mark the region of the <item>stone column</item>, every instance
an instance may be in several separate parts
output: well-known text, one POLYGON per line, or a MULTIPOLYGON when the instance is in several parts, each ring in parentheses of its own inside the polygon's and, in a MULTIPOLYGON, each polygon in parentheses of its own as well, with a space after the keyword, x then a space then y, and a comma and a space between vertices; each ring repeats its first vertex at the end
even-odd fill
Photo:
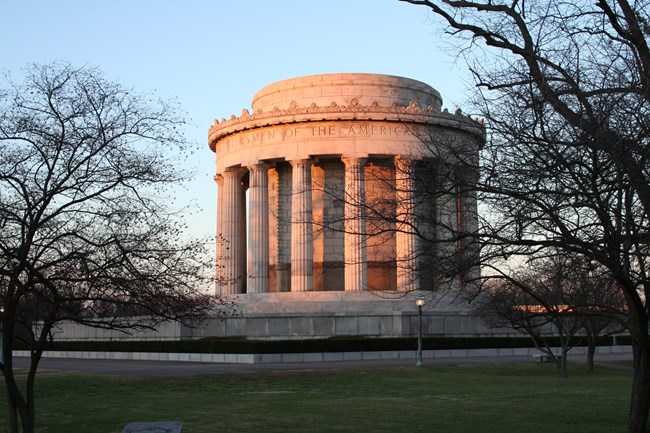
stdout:
POLYGON ((367 262, 365 208, 365 189, 364 166, 367 158, 349 157, 342 157, 345 167, 345 202, 344 209, 345 221, 344 244, 345 269, 344 274, 344 286, 346 291, 354 291, 367 290, 367 262))
POLYGON ((238 294, 243 292, 245 268, 241 260, 241 238, 243 221, 242 208, 242 192, 241 179, 246 170, 234 168, 228 169, 222 173, 223 179, 223 192, 221 216, 222 243, 221 252, 221 262, 223 263, 220 281, 217 282, 220 294, 238 294))
POLYGON ((248 237, 248 263, 247 272, 248 276, 247 293, 268 293, 269 285, 269 212, 268 187, 268 164, 262 163, 249 166, 249 214, 248 237))
POLYGON ((224 264, 222 258, 222 230, 223 189, 223 177, 220 175, 215 175, 214 179, 217 186, 217 209, 216 232, 216 271, 215 275, 217 283, 216 288, 217 296, 220 292, 220 287, 219 282, 221 279, 222 271, 224 264))
POLYGON ((290 160, 292 167, 292 214, 291 237, 291 291, 313 291, 313 251, 312 218, 311 167, 311 160, 307 159, 290 160))
POLYGON ((415 204, 414 199, 413 161, 407 158, 395 156, 396 216, 396 255, 397 277, 397 291, 411 291, 417 289, 416 257, 417 247, 417 238, 414 232, 415 223, 413 213, 415 204))
MULTIPOLYGON (((247 293, 247 271, 246 267, 247 263, 247 223, 246 225, 247 217, 247 190, 248 186, 243 180, 240 184, 240 188, 241 196, 239 202, 241 206, 240 215, 241 220, 239 237, 239 246, 237 250, 239 252, 238 265, 242 271, 240 273, 241 277, 241 286, 239 289, 239 293, 247 293)), ((247 171, 246 169, 242 169, 245 175, 247 171)))

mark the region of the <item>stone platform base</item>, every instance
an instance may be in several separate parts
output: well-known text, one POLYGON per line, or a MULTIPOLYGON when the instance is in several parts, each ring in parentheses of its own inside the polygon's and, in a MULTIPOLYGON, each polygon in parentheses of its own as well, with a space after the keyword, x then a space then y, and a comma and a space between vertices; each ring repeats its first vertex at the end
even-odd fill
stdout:
MULTIPOLYGON (((272 293, 240 295, 235 299, 241 316, 222 320, 211 320, 204 327, 197 329, 186 329, 187 333, 183 338, 222 337, 244 337, 254 339, 290 339, 323 338, 343 336, 397 337, 418 335, 418 315, 415 299, 420 292, 339 292, 272 293)), ((471 315, 468 304, 451 297, 435 297, 429 292, 422 292, 428 300, 423 310, 423 335, 472 336, 512 333, 512 330, 497 331, 486 326, 477 318, 471 315)))
POLYGON ((392 337, 417 336, 419 319, 415 299, 419 293, 424 294, 427 300, 422 316, 422 331, 425 336, 498 336, 515 335, 512 329, 495 329, 487 327, 481 320, 471 314, 471 306, 450 295, 435 297, 431 292, 339 292, 272 293, 239 295, 234 298, 237 306, 238 316, 225 319, 209 319, 193 328, 170 322, 159 325, 155 331, 145 330, 128 335, 115 330, 102 330, 69 323, 58 324, 54 337, 57 341, 74 340, 173 340, 209 337, 233 337, 255 339, 299 339, 326 338, 342 336, 392 337))

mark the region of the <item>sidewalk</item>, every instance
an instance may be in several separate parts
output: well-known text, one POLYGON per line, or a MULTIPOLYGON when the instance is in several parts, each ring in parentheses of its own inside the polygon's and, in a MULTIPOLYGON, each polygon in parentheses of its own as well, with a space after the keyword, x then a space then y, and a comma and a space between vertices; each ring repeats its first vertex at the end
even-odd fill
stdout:
MULTIPOLYGON (((93 351, 79 352, 57 351, 47 351, 43 352, 43 358, 128 360, 143 361, 186 362, 218 363, 223 364, 273 364, 286 363, 291 364, 302 363, 357 361, 416 360, 416 350, 397 350, 391 351, 322 352, 298 353, 273 353, 251 354, 215 353, 169 353, 147 352, 111 352, 93 351)), ((464 358, 489 357, 504 358, 521 356, 530 357, 541 352, 534 348, 493 348, 491 349, 462 349, 422 350, 422 356, 425 361, 431 359, 464 358)), ((631 346, 600 346, 596 348, 596 354, 624 354, 633 352, 631 346)), ((587 347, 574 347, 569 353, 570 357, 586 354, 587 347)), ((14 356, 29 356, 28 351, 14 351, 14 356)), ((560 349, 555 347, 554 352, 559 353, 560 349)))

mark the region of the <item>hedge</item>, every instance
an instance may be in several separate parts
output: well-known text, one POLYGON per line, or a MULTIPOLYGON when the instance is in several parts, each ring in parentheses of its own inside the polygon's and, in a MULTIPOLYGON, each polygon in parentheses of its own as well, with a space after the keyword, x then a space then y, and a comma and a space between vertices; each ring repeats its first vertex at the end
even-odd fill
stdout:
MULTIPOLYGON (((71 351, 141 352, 182 353, 230 353, 234 354, 295 353, 312 353, 335 352, 413 350, 417 349, 417 339, 413 337, 395 338, 351 337, 338 337, 323 339, 291 340, 252 340, 241 338, 220 338, 213 337, 194 340, 153 340, 143 341, 123 340, 101 341, 55 341, 48 343, 46 350, 71 351)), ((448 349, 523 348, 535 346, 529 337, 423 337, 423 350, 448 349)), ((601 337, 598 342, 599 347, 613 345, 613 337, 601 337)), ((628 336, 618 336, 616 344, 625 345, 632 344, 628 336)), ((552 346, 560 346, 559 338, 546 338, 552 346)), ((29 349, 24 343, 16 342, 14 349, 29 349)), ((587 346, 586 338, 580 338, 577 345, 587 346)))

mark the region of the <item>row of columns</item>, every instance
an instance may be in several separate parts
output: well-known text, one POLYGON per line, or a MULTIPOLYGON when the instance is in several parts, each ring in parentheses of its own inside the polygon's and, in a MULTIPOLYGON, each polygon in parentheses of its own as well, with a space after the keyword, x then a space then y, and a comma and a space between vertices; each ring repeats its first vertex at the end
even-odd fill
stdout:
MULTIPOLYGON (((218 225, 217 256, 217 291, 221 294, 242 294, 245 283, 247 293, 264 293, 269 291, 269 218, 268 170, 272 166, 263 162, 243 168, 228 168, 215 178, 218 187, 217 208, 218 225), (246 238, 244 234, 245 198, 242 177, 248 170, 249 176, 249 212, 247 261, 241 259, 246 250, 246 238)), ((364 169, 366 157, 342 157, 345 168, 344 283, 346 291, 367 290, 367 262, 365 209, 365 184, 364 169)), ((292 168, 291 275, 291 291, 313 291, 314 278, 313 255, 311 158, 290 160, 292 168)), ((416 238, 412 231, 413 181, 410 175, 411 160, 395 157, 397 215, 396 236, 397 288, 404 291, 416 289, 414 260, 415 262, 416 238)))

